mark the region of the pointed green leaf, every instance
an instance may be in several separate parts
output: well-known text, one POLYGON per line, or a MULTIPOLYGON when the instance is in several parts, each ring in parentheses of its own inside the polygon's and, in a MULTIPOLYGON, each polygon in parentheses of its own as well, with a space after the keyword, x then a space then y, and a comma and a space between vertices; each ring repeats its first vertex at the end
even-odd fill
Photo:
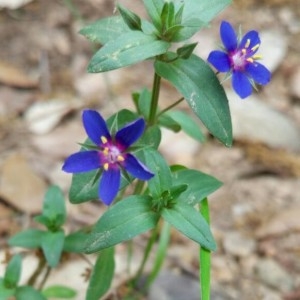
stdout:
POLYGON ((91 24, 86 26, 78 32, 88 39, 93 42, 97 42, 101 44, 104 44, 112 40, 114 40, 120 36, 125 33, 130 32, 130 30, 126 24, 121 16, 115 16, 107 18, 101 19, 91 24))
POLYGON ((19 281, 21 273, 22 262, 22 258, 21 255, 17 254, 12 257, 7 266, 6 269, 4 277, 4 286, 7 288, 15 288, 17 285, 19 281))
POLYGON ((97 300, 101 298, 109 289, 114 275, 115 264, 114 257, 114 247, 110 247, 101 251, 94 266, 90 279, 89 284, 87 291, 86 298, 88 300, 97 300))
POLYGON ((161 15, 162 9, 164 5, 164 0, 150 0, 152 1, 147 0, 143 0, 144 4, 144 5, 146 8, 147 12, 156 28, 160 30, 161 26, 161 15))
POLYGON ((30 249, 39 248, 41 245, 41 240, 44 233, 44 231, 36 229, 29 229, 24 231, 23 231, 16 234, 9 239, 8 243, 11 247, 12 246, 22 247, 30 249))
POLYGON ((171 208, 164 208, 162 211, 162 217, 179 231, 189 238, 193 240, 205 248, 212 251, 216 250, 216 245, 208 224, 200 213, 195 210, 192 206, 182 202, 178 202, 171 208))
POLYGON ((16 289, 16 300, 47 300, 39 291, 30 286, 21 286, 16 289))
POLYGON ((154 198, 159 198, 163 192, 169 190, 172 185, 172 179, 170 169, 164 158, 163 158, 159 152, 153 149, 144 149, 143 151, 145 164, 153 173, 154 171, 155 176, 151 178, 148 182, 148 187, 150 192, 154 198))
POLYGON ((65 201, 64 196, 61 190, 58 186, 51 186, 47 191, 44 200, 42 213, 41 218, 37 217, 35 219, 36 221, 40 221, 40 223, 44 224, 49 229, 54 231, 61 227, 64 223, 66 218, 66 214, 65 201))
POLYGON ((77 293, 74 289, 65 286, 59 285, 55 285, 48 287, 42 291, 43 295, 48 298, 52 298, 71 299, 75 297, 77 293))
POLYGON ((155 69, 158 74, 172 83, 185 98, 194 112, 201 120, 212 134, 224 144, 229 147, 232 143, 232 127, 228 101, 223 87, 214 73, 207 63, 193 54, 189 59, 178 59, 171 63, 159 61, 155 62, 155 69))
POLYGON ((190 57, 198 43, 190 43, 192 44, 187 44, 177 49, 177 51, 176 51, 179 57, 183 59, 188 59, 190 57))
POLYGON ((151 200, 148 196, 130 196, 117 203, 111 207, 103 214, 94 227, 85 244, 85 253, 93 253, 131 239, 135 236, 151 229, 155 227, 159 217, 156 213, 152 211, 151 200))
POLYGON ((42 238, 42 242, 41 246, 46 259, 50 267, 56 267, 59 262, 63 248, 65 236, 63 231, 58 231, 56 232, 45 232, 45 233, 42 238))
POLYGON ((188 189, 179 196, 179 200, 193 206, 215 191, 223 185, 220 181, 213 177, 197 170, 188 169, 184 169, 173 173, 173 184, 188 184, 188 189))
POLYGON ((124 21, 131 30, 141 30, 141 20, 139 16, 134 13, 123 6, 119 4, 117 4, 117 7, 124 21))
POLYGON ((12 299, 12 295, 13 297, 15 293, 15 288, 11 288, 11 289, 6 287, 4 283, 4 279, 0 277, 0 300, 7 300, 12 299))
POLYGON ((155 56, 165 53, 169 47, 169 43, 162 41, 158 40, 155 36, 145 34, 139 31, 131 31, 123 34, 114 40, 107 42, 92 58, 89 64, 88 69, 89 72, 92 73, 104 72, 120 68, 134 64, 155 56))
POLYGON ((166 113, 168 115, 173 119, 180 125, 182 130, 188 135, 196 140, 200 142, 204 142, 205 141, 205 137, 201 130, 199 125, 193 118, 193 117, 186 113, 182 111, 170 111, 166 113))
POLYGON ((75 253, 83 253, 84 243, 88 236, 88 233, 81 230, 70 234, 65 237, 63 250, 66 252, 75 253))
POLYGON ((179 132, 181 129, 181 125, 175 120, 170 116, 167 114, 162 114, 158 119, 158 124, 164 127, 173 131, 174 132, 179 132))

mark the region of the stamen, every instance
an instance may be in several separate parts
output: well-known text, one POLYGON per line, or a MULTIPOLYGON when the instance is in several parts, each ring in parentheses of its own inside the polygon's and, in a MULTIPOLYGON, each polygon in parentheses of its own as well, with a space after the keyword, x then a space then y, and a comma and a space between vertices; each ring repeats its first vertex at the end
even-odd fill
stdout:
POLYGON ((248 62, 253 63, 254 61, 252 57, 250 57, 246 59, 248 62))
POLYGON ((107 142, 107 138, 105 136, 101 136, 101 140, 103 144, 106 144, 107 142))
POLYGON ((109 164, 107 163, 106 162, 103 166, 104 170, 107 171, 109 167, 109 164))
POLYGON ((250 39, 247 39, 245 46, 245 48, 248 48, 250 44, 250 39))
POLYGON ((258 44, 253 47, 250 49, 253 51, 257 50, 259 48, 260 44, 258 44))
POLYGON ((245 55, 247 51, 244 47, 242 50, 241 50, 243 55, 245 55))
POLYGON ((103 153, 106 157, 109 153, 109 148, 107 147, 106 147, 103 149, 103 153))
POLYGON ((262 55, 261 55, 258 54, 251 57, 256 60, 262 59, 262 55))
POLYGON ((119 155, 118 154, 117 159, 120 163, 121 162, 125 160, 123 156, 119 155))

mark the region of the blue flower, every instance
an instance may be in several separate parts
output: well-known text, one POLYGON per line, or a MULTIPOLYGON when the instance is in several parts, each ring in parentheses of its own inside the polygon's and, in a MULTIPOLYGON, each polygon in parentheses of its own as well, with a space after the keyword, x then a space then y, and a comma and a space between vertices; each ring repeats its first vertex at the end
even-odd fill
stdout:
POLYGON ((228 72, 232 74, 232 86, 236 93, 242 98, 248 97, 252 92, 252 88, 255 82, 261 85, 265 85, 270 81, 271 75, 270 71, 264 66, 256 61, 262 57, 256 54, 260 45, 260 39, 257 31, 252 30, 246 33, 240 41, 239 40, 233 28, 230 23, 223 21, 220 27, 220 34, 224 47, 224 51, 217 50, 213 51, 209 54, 208 61, 220 72, 228 72))
POLYGON ((95 149, 80 152, 73 154, 67 158, 62 168, 65 172, 72 173, 81 173, 101 168, 103 172, 100 182, 98 191, 99 197, 106 205, 110 205, 116 196, 120 187, 121 177, 121 170, 124 169, 133 176, 141 180, 148 180, 155 175, 133 155, 125 151, 140 138, 144 131, 145 127, 145 122, 142 117, 128 124, 116 132, 116 134, 112 137, 103 118, 97 111, 91 110, 84 110, 82 115, 83 123, 86 132, 91 141, 96 145, 95 149))

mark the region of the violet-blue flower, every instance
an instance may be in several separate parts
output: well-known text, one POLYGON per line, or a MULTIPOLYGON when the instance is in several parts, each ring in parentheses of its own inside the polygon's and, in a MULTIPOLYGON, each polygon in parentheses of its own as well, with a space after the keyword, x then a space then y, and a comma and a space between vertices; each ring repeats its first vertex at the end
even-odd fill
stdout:
POLYGON ((220 72, 227 72, 232 74, 232 85, 234 90, 242 99, 248 97, 252 92, 252 85, 253 87, 255 82, 261 85, 265 85, 270 81, 271 75, 270 71, 264 66, 256 61, 262 57, 257 54, 260 44, 260 40, 258 32, 254 30, 247 32, 240 41, 237 36, 235 31, 229 22, 223 21, 220 27, 220 34, 224 47, 224 51, 217 50, 213 51, 209 54, 208 61, 210 63, 220 72))
POLYGON ((90 140, 96 145, 95 149, 77 152, 67 158, 62 168, 65 172, 72 173, 80 173, 102 168, 103 172, 100 181, 98 192, 99 197, 106 205, 110 205, 116 196, 120 187, 121 179, 121 169, 125 170, 134 177, 143 180, 148 180, 155 175, 141 162, 132 154, 127 152, 128 148, 140 138, 144 131, 145 127, 145 122, 142 117, 130 123, 118 130, 114 136, 112 137, 102 116, 96 110, 84 110, 82 117, 84 128, 90 140))

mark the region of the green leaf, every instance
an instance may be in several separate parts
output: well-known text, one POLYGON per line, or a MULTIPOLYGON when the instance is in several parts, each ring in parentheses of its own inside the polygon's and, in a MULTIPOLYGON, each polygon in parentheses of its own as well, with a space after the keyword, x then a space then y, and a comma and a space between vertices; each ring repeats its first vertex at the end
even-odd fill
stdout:
POLYGON ((83 253, 84 245, 85 241, 88 236, 88 233, 80 230, 80 231, 75 232, 70 234, 65 237, 63 249, 65 252, 76 253, 83 253))
POLYGON ((114 275, 115 264, 114 257, 114 247, 110 247, 101 251, 94 266, 89 283, 86 296, 86 300, 97 300, 101 298, 109 289, 114 275))
POLYGON ((139 141, 138 141, 136 145, 137 147, 152 148, 157 149, 160 143, 161 139, 161 131, 159 126, 155 125, 152 126, 146 129, 146 131, 139 141))
POLYGON ((172 185, 172 179, 170 169, 164 158, 159 154, 159 152, 153 149, 143 149, 145 165, 153 172, 154 172, 155 176, 151 178, 148 182, 148 186, 150 192, 154 198, 159 198, 163 192, 169 190, 172 185))
MULTIPOLYGON (((196 0, 187 0, 189 1, 185 1, 183 13, 183 22, 193 19, 198 19, 202 21, 202 22, 209 23, 212 19, 232 2, 231 0, 200 0, 202 1, 196 0)), ((180 0, 175 0, 175 2, 179 3, 179 4, 183 2, 180 0)))
POLYGON ((30 249, 38 248, 41 246, 41 242, 42 236, 44 233, 44 231, 37 229, 30 229, 23 231, 16 234, 9 239, 8 242, 9 245, 12 246, 22 247, 30 249))
POLYGON ((97 42, 101 44, 105 44, 110 41, 114 40, 125 33, 130 32, 130 30, 126 24, 121 16, 115 16, 107 18, 101 19, 85 27, 78 32, 88 39, 93 42, 97 42))
POLYGON ((172 225, 179 231, 189 238, 193 240, 205 248, 212 251, 216 250, 216 245, 208 224, 200 213, 195 210, 192 206, 182 202, 178 202, 171 208, 164 208, 161 214, 164 219, 172 225))
POLYGON ((131 11, 127 9, 123 6, 119 4, 117 4, 117 7, 124 21, 131 30, 141 30, 141 18, 137 15, 131 11))
POLYGON ((182 130, 188 135, 196 140, 200 142, 204 142, 205 141, 205 137, 200 128, 199 124, 188 114, 182 111, 168 111, 166 114, 168 115, 180 125, 182 130))
POLYGON ((168 63, 160 61, 156 61, 155 66, 155 70, 159 75, 172 83, 176 88, 185 98, 194 112, 201 120, 212 134, 224 144, 229 147, 232 143, 232 127, 228 101, 223 87, 210 67, 203 60, 193 54, 189 59, 178 59, 172 63, 168 63))
POLYGON ((165 53, 169 47, 169 43, 162 41, 158 40, 155 36, 151 35, 147 35, 139 31, 131 31, 123 34, 114 40, 107 42, 92 58, 89 64, 88 69, 89 72, 92 73, 104 72, 120 68, 131 65, 156 56, 165 53))
POLYGON ((97 170, 88 172, 85 173, 73 174, 72 179, 71 186, 69 192, 69 199, 72 204, 77 204, 85 202, 92 200, 98 199, 98 183, 95 179, 97 175, 98 171, 99 170, 97 170))
POLYGON ((50 230, 55 231, 61 227, 64 223, 66 218, 66 214, 65 201, 64 196, 61 190, 58 186, 51 186, 47 191, 44 199, 42 215, 35 217, 35 220, 43 224, 50 230))
POLYGON ((150 0, 152 1, 147 0, 143 0, 145 8, 146 8, 147 12, 151 19, 155 27, 159 30, 161 29, 161 14, 164 4, 164 0, 150 0))
POLYGON ((12 289, 7 288, 4 283, 4 279, 0 277, 0 300, 7 300, 11 299, 11 295, 12 297, 15 293, 15 289, 14 288, 12 289))
POLYGON ((222 183, 213 177, 199 171, 190 169, 186 169, 184 170, 180 170, 173 173, 173 184, 176 185, 183 184, 187 184, 188 186, 187 190, 180 195, 178 199, 183 202, 192 206, 198 203, 210 194, 212 193, 222 186, 222 183))
POLYGON ((181 125, 175 120, 170 116, 166 114, 162 114, 158 119, 158 124, 160 124, 162 126, 175 132, 179 132, 181 129, 181 125))
POLYGON ((134 102, 136 106, 138 113, 143 115, 146 120, 148 120, 150 114, 150 110, 152 93, 147 89, 143 89, 141 92, 133 94, 134 102))
POLYGON ((63 248, 65 236, 63 231, 59 231, 55 232, 45 232, 45 233, 42 238, 42 242, 41 246, 46 259, 49 266, 53 268, 56 267, 59 262, 63 248))
POLYGON ((21 273, 22 262, 22 258, 20 254, 17 254, 12 257, 7 266, 6 269, 4 277, 4 285, 6 288, 11 289, 16 288, 17 285, 19 281, 21 273))
POLYGON ((168 29, 172 26, 176 24, 174 24, 175 18, 175 10, 174 3, 172 2, 165 2, 161 13, 161 20, 163 28, 162 30, 164 31, 168 29))
POLYGON ((58 298, 67 299, 71 299, 75 297, 77 293, 74 289, 65 286, 59 285, 54 285, 49 287, 48 287, 42 291, 43 295, 48 298, 58 298))
POLYGON ((192 44, 187 44, 177 49, 177 51, 176 51, 179 57, 183 59, 188 59, 190 57, 198 43, 190 43, 192 44))
POLYGON ((16 289, 16 300, 47 300, 41 293, 30 286, 21 286, 16 289))
POLYGON ((155 227, 159 217, 156 213, 151 210, 151 199, 146 196, 130 196, 112 206, 103 214, 94 227, 85 244, 85 253, 93 253, 131 239, 135 236, 151 229, 155 227))

